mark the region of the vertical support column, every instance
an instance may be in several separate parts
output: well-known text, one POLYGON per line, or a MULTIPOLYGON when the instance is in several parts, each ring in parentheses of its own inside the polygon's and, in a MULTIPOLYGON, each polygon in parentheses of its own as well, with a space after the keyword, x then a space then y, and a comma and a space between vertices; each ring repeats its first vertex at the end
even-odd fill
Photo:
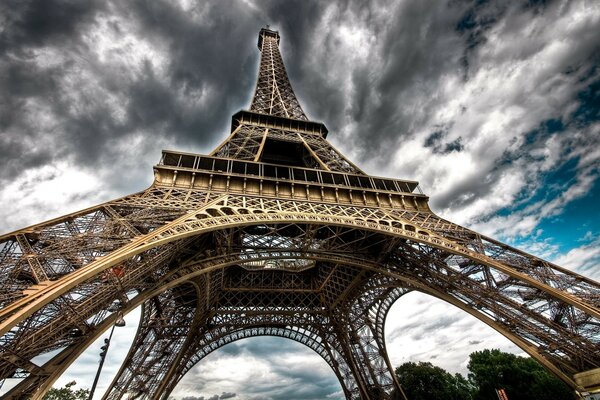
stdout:
POLYGON ((360 295, 340 305, 331 315, 337 316, 334 322, 335 335, 342 345, 346 357, 346 361, 351 368, 357 382, 357 388, 350 398, 354 399, 385 400, 407 400, 387 355, 383 334, 385 316, 394 300, 404 293, 405 289, 390 289, 389 282, 381 281, 381 277, 374 276, 369 278, 360 291, 360 295))
POLYGON ((384 349, 378 344, 370 327, 362 320, 354 320, 348 319, 348 323, 336 323, 336 335, 343 349, 345 360, 352 372, 357 385, 351 396, 352 399, 371 400, 377 400, 406 399, 396 379, 384 349))
POLYGON ((187 283, 169 290, 147 301, 144 305, 140 326, 131 350, 117 375, 102 399, 118 400, 127 397, 155 398, 165 376, 172 366, 179 358, 179 354, 185 351, 185 344, 192 328, 198 319, 198 310, 197 305, 199 292, 196 285, 187 283))

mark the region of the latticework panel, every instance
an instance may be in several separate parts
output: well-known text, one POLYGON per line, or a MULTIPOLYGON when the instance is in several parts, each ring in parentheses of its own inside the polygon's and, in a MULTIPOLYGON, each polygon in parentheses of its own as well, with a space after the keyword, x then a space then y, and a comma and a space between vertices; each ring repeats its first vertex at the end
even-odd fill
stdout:
POLYGON ((242 125, 232 133, 228 140, 215 150, 213 154, 218 157, 237 159, 256 161, 265 138, 269 130, 268 128, 242 125))
POLYGON ((129 398, 149 397, 160 388, 167 377, 170 369, 176 368, 180 350, 185 347, 189 337, 194 334, 191 330, 198 325, 205 309, 206 290, 203 279, 196 284, 187 283, 165 291, 144 303, 140 325, 132 349, 104 398, 111 399, 119 399, 125 396, 129 398))

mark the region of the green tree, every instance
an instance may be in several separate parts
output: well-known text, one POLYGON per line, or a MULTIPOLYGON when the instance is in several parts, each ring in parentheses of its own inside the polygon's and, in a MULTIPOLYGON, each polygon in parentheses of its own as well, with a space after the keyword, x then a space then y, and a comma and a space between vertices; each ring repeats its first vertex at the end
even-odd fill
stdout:
POLYGON ((472 389, 469 383, 462 375, 458 374, 453 375, 441 368, 433 365, 428 362, 407 362, 396 368, 395 372, 405 393, 410 400, 468 400, 472 399, 471 393, 472 389))
POLYGON ((576 398, 574 392, 568 386, 546 370, 534 359, 521 357, 495 349, 474 352, 470 355, 468 380, 476 389, 473 396, 473 400, 497 400, 495 389, 501 388, 505 389, 507 395, 510 400, 527 400, 531 399, 542 400, 571 400, 576 398))
POLYGON ((52 388, 44 395, 43 400, 87 400, 89 393, 89 389, 79 389, 75 390, 71 387, 77 383, 73 381, 68 383, 62 388, 58 389, 52 388))

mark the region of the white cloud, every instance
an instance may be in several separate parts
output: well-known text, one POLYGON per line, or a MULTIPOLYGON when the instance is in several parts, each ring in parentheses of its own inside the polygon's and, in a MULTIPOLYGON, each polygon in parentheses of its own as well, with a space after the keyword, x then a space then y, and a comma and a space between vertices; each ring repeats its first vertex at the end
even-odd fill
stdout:
POLYGON ((326 393, 331 395, 327 398, 343 398, 332 393, 340 390, 333 372, 323 359, 307 347, 288 339, 276 338, 252 338, 238 341, 228 345, 210 354, 188 372, 176 387, 173 395, 179 398, 187 396, 203 396, 207 398, 222 391, 243 393, 240 398, 247 399, 320 398, 326 393), (323 382, 330 386, 333 381, 334 385, 333 390, 328 391, 328 387, 323 387, 323 382), (232 355, 228 349, 233 346, 235 350, 232 355), (321 393, 314 397, 314 392, 321 393), (307 380, 307 375, 313 378, 307 380))
POLYGON ((0 218, 3 222, 2 231, 5 232, 25 226, 35 221, 41 222, 46 219, 77 211, 99 203, 106 194, 102 188, 102 182, 92 172, 79 169, 67 162, 60 162, 56 164, 27 170, 8 185, 4 190, 0 191, 0 203, 7 205, 18 205, 20 212, 12 208, 4 207, 0 210, 0 218))
POLYGON ((512 353, 523 354, 521 350, 499 333, 477 319, 454 306, 428 295, 417 292, 411 292, 401 297, 392 307, 387 318, 385 328, 386 344, 392 365, 397 366, 405 362, 426 361, 443 368, 452 373, 460 373, 466 376, 469 354, 478 350, 496 348, 512 353))
POLYGON ((600 268, 598 267, 600 264, 600 240, 596 239, 590 243, 584 245, 573 249, 569 251, 565 254, 557 255, 552 261, 556 264, 591 278, 597 281, 600 280, 600 268))

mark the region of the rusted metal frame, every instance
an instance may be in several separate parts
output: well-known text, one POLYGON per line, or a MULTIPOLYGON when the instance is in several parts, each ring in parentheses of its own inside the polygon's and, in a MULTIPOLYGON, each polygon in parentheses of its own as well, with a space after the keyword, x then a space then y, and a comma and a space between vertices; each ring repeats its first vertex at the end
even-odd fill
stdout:
POLYGON ((269 128, 266 128, 265 127, 263 136, 258 149, 256 153, 255 157, 253 161, 256 162, 258 162, 259 161, 263 151, 266 140, 268 136, 269 130, 269 128))
POLYGON ((346 398, 350 398, 353 389, 358 387, 358 384, 354 376, 350 373, 351 371, 350 367, 343 355, 343 351, 338 341, 332 339, 332 332, 327 332, 324 328, 325 324, 319 324, 321 325, 312 324, 318 337, 322 338, 325 348, 331 359, 331 367, 338 380, 346 398), (342 369, 346 370, 347 372, 343 373, 342 369))
POLYGON ((406 293, 406 292, 397 288, 389 291, 386 297, 382 299, 377 308, 375 319, 372 323, 376 333, 377 342, 389 370, 392 371, 391 375, 395 385, 401 397, 408 398, 397 376, 388 356, 388 354, 384 337, 384 329, 386 320, 389 310, 394 302, 400 297, 406 293))
MULTIPOLYGON (((573 296, 536 281, 524 274, 518 272, 494 260, 487 259, 482 256, 453 243, 446 242, 441 238, 420 235, 418 236, 412 232, 406 232, 402 234, 410 239, 416 238, 434 246, 476 259, 514 277, 525 281, 539 288, 548 292, 562 300, 583 310, 595 316, 600 315, 598 310, 580 301, 573 296)), ((178 228, 172 229, 178 225, 182 227, 181 223, 196 223, 195 219, 190 220, 189 214, 172 224, 153 232, 152 241, 142 244, 141 249, 148 248, 161 243, 173 240, 177 237, 185 237, 195 233, 196 228, 182 230, 178 228)), ((358 220, 343 221, 336 222, 340 217, 333 218, 320 215, 316 221, 343 225, 347 223, 375 230, 383 228, 390 233, 400 232, 399 229, 358 220)), ((271 222, 276 220, 287 222, 282 215, 258 214, 243 215, 246 222, 238 216, 233 222, 238 225, 245 224, 252 224, 258 222, 271 222)), ((222 227, 227 224, 230 217, 214 217, 215 223, 210 225, 222 227)), ((290 222, 304 222, 304 215, 290 215, 290 222)), ((121 252, 125 253, 131 249, 124 246, 121 252)))
MULTIPOLYGON (((153 312, 149 310, 153 308, 155 303, 147 301, 141 305, 141 313, 137 331, 132 344, 124 361, 121 365, 115 377, 109 386, 103 397, 106 398, 117 384, 118 378, 122 377, 125 373, 130 375, 126 383, 130 383, 133 378, 133 369, 129 366, 135 359, 136 352, 139 351, 140 346, 142 346, 145 339, 149 333, 149 331, 145 330, 149 324, 149 320, 152 318, 153 312)), ((127 386, 127 384, 123 384, 123 388, 127 386)))
POLYGON ((318 138, 310 138, 304 143, 316 154, 323 153, 324 157, 319 156, 319 159, 325 160, 329 160, 326 164, 329 170, 347 172, 349 172, 360 175, 366 175, 365 173, 336 149, 330 145, 328 141, 320 137, 318 138), (316 150, 312 148, 312 144, 315 144, 316 150), (335 155, 333 159, 331 155, 335 155), (332 168, 333 164, 336 168, 332 168), (347 167, 343 164, 347 164, 347 167))
MULTIPOLYGON (((155 315, 159 315, 169 314, 169 318, 173 318, 173 311, 163 308, 158 298, 162 294, 158 294, 150 299, 150 301, 146 300, 144 304, 148 305, 148 308, 144 307, 144 311, 142 315, 142 321, 151 321, 141 323, 129 356, 127 358, 130 362, 124 364, 111 385, 113 389, 118 379, 125 372, 132 371, 138 375, 139 384, 148 385, 148 382, 154 380, 154 385, 156 385, 157 375, 146 375, 146 380, 140 379, 145 375, 138 372, 143 370, 150 372, 151 369, 156 370, 156 366, 159 361, 162 363, 172 361, 173 357, 158 357, 153 354, 157 351, 156 344, 158 340, 163 340, 164 332, 161 333, 160 329, 165 330, 173 329, 175 325, 170 320, 168 324, 164 323, 159 325, 151 323, 154 321, 159 322, 155 315), (131 354, 140 348, 134 344, 141 341, 147 349, 145 354, 136 358, 131 354), (153 331, 151 343, 147 343, 146 334, 151 331, 153 331), (147 366, 132 366, 132 362, 139 362, 140 359, 147 366), (151 313, 146 310, 156 308, 157 312, 151 313), (148 361, 149 356, 155 358, 148 361), (145 327, 148 330, 144 331, 145 327)), ((193 283, 185 282, 179 287, 183 285, 193 287, 195 292, 197 289, 193 283)), ((109 394, 114 398, 116 392, 110 390, 105 395, 105 399, 109 394)), ((119 387, 129 387, 131 383, 121 383, 119 387)), ((163 350, 173 345, 169 344, 165 346, 163 346, 163 350)), ((174 293, 169 293, 171 297, 179 295, 174 293)), ((171 339, 176 338, 170 335, 171 339)), ((166 299, 165 301, 174 301, 166 299)), ((187 321, 186 317, 183 321, 187 321)), ((133 375, 132 377, 127 379, 133 379, 133 375)))
MULTIPOLYGON (((68 321, 63 318, 58 318, 51 321, 43 327, 32 327, 33 331, 27 337, 29 344, 35 348, 40 348, 43 343, 53 341, 57 337, 61 337, 72 329, 72 326, 68 324, 68 321)), ((108 291, 99 291, 95 285, 90 289, 94 296, 87 299, 84 296, 82 301, 77 302, 77 310, 85 314, 82 318, 85 320, 89 319, 91 315, 95 315, 104 308, 106 303, 112 301, 112 299, 119 298, 117 295, 118 291, 113 290, 117 286, 109 285, 104 285, 104 289, 111 289, 108 291)), ((148 260, 149 263, 148 268, 154 268, 153 266, 171 256, 167 252, 166 257, 163 253, 158 253, 158 256, 148 260)), ((18 345, 22 352, 26 350, 25 343, 22 340, 18 345)), ((10 346, 17 346, 17 344, 13 344, 9 343, 10 346)), ((37 353, 29 355, 33 358, 37 353)), ((123 298, 124 294, 119 297, 123 298)), ((139 282, 138 278, 135 282, 139 282)), ((126 296, 124 301, 127 301, 126 296)))
POLYGON ((21 248, 23 255, 26 259, 29 266, 32 274, 37 284, 48 281, 48 278, 39 260, 38 260, 36 252, 32 248, 24 233, 15 235, 17 242, 21 248))
MULTIPOLYGON (((365 347, 367 343, 364 335, 359 332, 364 328, 365 328, 372 332, 369 326, 365 324, 364 320, 349 320, 350 334, 354 336, 353 339, 355 341, 354 354, 363 362, 356 363, 363 368, 361 368, 368 381, 371 385, 379 384, 380 375, 374 368, 373 362, 374 360, 373 355, 369 353, 365 347), (361 325, 359 325, 359 321, 361 321, 361 325)), ((388 370, 389 375, 393 374, 393 370, 388 370)), ((390 379, 393 383, 393 380, 390 375, 390 379)))
MULTIPOLYGON (((472 244, 476 245, 475 248, 478 252, 494 259, 502 260, 501 255, 487 254, 485 246, 486 242, 497 247, 498 249, 502 249, 503 252, 509 252, 529 261, 527 263, 536 262, 548 265, 551 269, 560 272, 564 276, 577 281, 582 281, 596 287, 597 283, 586 277, 580 275, 572 271, 568 270, 547 262, 517 249, 504 244, 495 240, 454 224, 439 217, 434 214, 431 215, 438 219, 454 226, 459 230, 469 235, 472 244)), ((441 229, 431 228, 444 236, 448 229, 441 229)))
MULTIPOLYGON (((19 353, 32 358, 38 355, 40 350, 52 350, 52 343, 58 343, 58 347, 68 344, 69 339, 65 344, 64 336, 69 334, 77 326, 83 335, 92 328, 86 321, 90 316, 79 315, 79 312, 90 309, 88 305, 77 305, 77 311, 73 307, 69 305, 71 315, 74 313, 79 317, 74 319, 74 323, 69 319, 65 319, 62 314, 59 318, 51 319, 43 325, 35 325, 28 328, 25 326, 20 329, 14 339, 3 345, 3 348, 11 347, 19 350, 19 353)), ((94 300, 92 308, 88 313, 96 314, 105 306, 97 305, 98 301, 94 300)), ((105 298, 113 299, 113 295, 108 294, 105 298)))
MULTIPOLYGON (((473 290, 478 291, 479 304, 486 303, 487 307, 493 307, 489 310, 502 314, 505 308, 498 308, 499 293, 503 297, 512 310, 519 313, 526 314, 529 319, 536 321, 549 328, 551 328, 558 332, 562 332, 562 337, 567 338, 572 334, 564 329, 566 328, 554 323, 546 317, 538 314, 533 310, 526 308, 521 304, 514 301, 510 296, 506 297, 502 292, 502 290, 494 287, 481 287, 477 282, 470 280, 465 281, 461 286, 456 286, 460 275, 450 267, 444 275, 440 275, 440 279, 447 281, 449 283, 448 279, 454 274, 452 285, 458 288, 464 292, 465 288, 464 283, 470 283, 473 290), (487 294, 482 293, 482 291, 487 291, 487 294)), ((431 260, 438 263, 443 267, 445 261, 435 260, 431 260)), ((430 269, 430 274, 428 279, 433 279, 433 275, 434 269, 430 269)), ((527 318, 520 323, 522 324, 527 323, 527 318)), ((508 317, 510 319, 514 320, 514 318, 508 317)), ((418 259, 417 255, 414 259, 418 259)))
MULTIPOLYGON (((170 372, 177 363, 181 353, 189 341, 193 331, 193 327, 197 325, 201 316, 198 307, 202 299, 200 289, 195 283, 188 281, 178 287, 189 286, 193 287, 196 294, 196 305, 193 320, 183 318, 184 325, 183 330, 187 330, 182 343, 173 348, 173 344, 181 336, 175 337, 171 334, 168 336, 170 343, 162 347, 161 356, 154 354, 157 350, 157 342, 163 340, 164 332, 159 332, 156 325, 152 325, 152 320, 156 318, 155 314, 142 317, 144 324, 140 324, 134 343, 139 343, 138 337, 143 343, 145 334, 144 329, 155 330, 152 342, 143 344, 147 349, 147 353, 136 359, 135 350, 139 351, 140 345, 133 345, 127 358, 121 369, 114 379, 102 399, 120 399, 124 393, 116 389, 117 385, 122 388, 131 387, 133 375, 127 382, 119 383, 120 378, 129 370, 138 375, 138 379, 148 390, 146 396, 156 397, 157 389, 160 393, 160 387, 168 379, 170 372), (140 374, 141 371, 157 370, 159 364, 158 373, 148 375, 140 374), (169 353, 168 357, 164 357, 164 350, 174 348, 169 353), (145 376, 147 379, 139 379, 145 376), (134 362, 138 363, 132 366, 134 362)), ((174 324, 170 323, 161 327, 162 330, 172 330, 174 324)), ((164 310, 161 312, 177 313, 178 309, 172 310, 170 311, 164 310)), ((184 313, 180 316, 188 315, 188 311, 180 310, 184 313)), ((180 318, 172 314, 169 318, 180 318)), ((159 296, 154 296, 153 301, 157 300, 159 296)), ((171 294, 172 297, 178 294, 171 294)))
MULTIPOLYGON (((270 102, 268 110, 268 114, 273 114, 273 109, 275 105, 275 93, 277 86, 277 81, 275 76, 275 72, 273 56, 273 45, 271 41, 268 41, 267 45, 268 51, 268 56, 270 63, 270 67, 268 73, 270 73, 270 78, 268 82, 270 82, 270 88, 271 92, 269 98, 270 96, 270 102)), ((283 110, 287 118, 288 116, 287 111, 284 107, 283 110)), ((263 47, 264 50, 264 44, 263 47)))
MULTIPOLYGON (((474 297, 481 299, 496 309, 495 310, 496 317, 503 314, 504 309, 498 307, 498 300, 502 300, 500 296, 499 298, 496 292, 483 293, 481 288, 476 287, 470 297, 465 295, 468 293, 464 290, 467 288, 463 285, 456 285, 453 291, 455 296, 459 298, 464 298, 465 304, 474 297)), ((433 275, 429 275, 426 280, 432 288, 435 283, 433 275)), ((542 334, 538 335, 538 340, 545 337, 544 341, 552 343, 552 340, 549 336, 542 334)), ((449 287, 441 285, 438 290, 447 292, 449 287)), ((526 311, 513 304, 513 308, 522 312, 526 311)), ((526 324, 526 319, 519 318, 519 324, 526 324)), ((538 315, 529 313, 531 318, 539 319, 538 315)), ((515 317, 507 316, 508 320, 516 321, 515 317)), ((441 282, 446 282, 446 276, 441 276, 441 282)), ((533 326, 529 326, 528 331, 531 333, 533 326)), ((496 324, 502 324, 502 321, 497 321, 496 324)), ((516 333, 509 330, 513 336, 516 333)), ((541 355, 537 353, 536 357, 541 357, 541 355)), ((507 299, 506 301, 511 301, 511 299, 507 299)), ((425 279, 421 278, 417 277, 417 279, 425 279)), ((510 339, 509 335, 505 335, 510 339)), ((549 364, 547 360, 545 364, 549 364)), ((561 376, 565 376, 563 372, 561 376)), ((547 323, 547 320, 542 322, 547 323)))
MULTIPOLYGON (((292 314, 284 320, 274 323, 277 324, 270 327, 263 324, 273 320, 272 318, 264 314, 254 316, 252 321, 247 321, 247 319, 238 317, 239 321, 245 320, 244 325, 238 325, 235 320, 231 320, 222 325, 214 327, 205 334, 198 336, 198 343, 202 342, 208 344, 212 343, 216 341, 220 341, 216 347, 211 345, 211 347, 208 351, 194 350, 190 353, 198 354, 191 363, 187 364, 186 371, 211 352, 225 344, 229 343, 231 340, 222 340, 216 338, 223 337, 229 337, 233 340, 237 340, 241 338, 239 332, 251 332, 253 330, 261 335, 265 333, 258 330, 261 329, 281 329, 291 332, 291 335, 283 335, 283 337, 287 337, 307 345, 315 350, 331 365, 330 360, 324 355, 323 351, 318 350, 312 346, 317 345, 323 347, 324 343, 316 340, 317 336, 311 327, 312 323, 306 320, 298 319, 300 314, 292 314), (284 327, 289 325, 296 326, 296 329, 288 329, 284 327), (216 332, 221 334, 216 336, 209 332, 216 332), (309 337, 306 332, 314 332, 309 337), (200 339, 207 336, 212 336, 208 339, 200 339), (306 340, 299 340, 298 337, 304 337, 306 340)), ((243 334, 243 337, 255 336, 253 334, 243 334)))
POLYGON ((113 208, 111 204, 105 204, 104 207, 109 217, 123 226, 134 236, 138 236, 142 233, 137 229, 124 217, 117 213, 117 211, 113 208))
POLYGON ((429 290, 422 288, 420 290, 439 298, 447 302, 456 306, 462 310, 474 316, 494 329, 502 334, 508 339, 553 373, 570 386, 576 388, 577 386, 572 377, 566 374, 538 352, 538 349, 506 329, 506 328, 484 314, 477 312, 460 301, 451 296, 441 292, 429 290))
POLYGON ((296 315, 289 318, 285 321, 270 321, 269 315, 262 315, 253 322, 248 322, 243 325, 239 325, 232 321, 232 322, 214 327, 207 331, 197 335, 196 343, 190 347, 189 356, 189 362, 184 364, 187 366, 182 371, 180 378, 195 365, 211 353, 225 345, 241 339, 252 337, 270 335, 284 337, 301 343, 313 350, 319 355, 333 368, 329 354, 326 350, 326 343, 318 340, 320 336, 316 333, 311 322, 298 319, 296 315))
POLYGON ((241 131, 229 142, 237 148, 233 153, 227 156, 232 159, 252 160, 256 157, 257 151, 253 151, 251 150, 259 146, 260 146, 260 142, 256 143, 257 136, 255 132, 258 128, 250 126, 246 126, 246 131, 241 131), (253 146, 248 146, 249 141, 254 141, 253 146), (242 143, 237 143, 238 140, 242 143))
MULTIPOLYGON (((41 367, 46 372, 43 374, 26 378, 2 397, 3 400, 20 400, 26 397, 32 400, 41 400, 46 391, 50 389, 55 381, 59 378, 70 365, 74 361, 99 337, 116 321, 119 316, 115 313, 103 321, 101 325, 97 326, 78 342, 64 349, 41 367)), ((131 307, 128 311, 134 307, 131 307)))
POLYGON ((275 67, 274 52, 276 52, 273 50, 274 46, 277 50, 277 45, 273 45, 273 40, 269 39, 268 44, 268 51, 270 62, 271 84, 271 101, 269 109, 269 113, 272 114, 275 106, 275 93, 277 93, 279 100, 279 105, 284 112, 285 116, 289 118, 289 114, 286 107, 278 87, 278 80, 276 76, 275 67))
POLYGON ((306 141, 301 134, 297 132, 296 134, 297 136, 303 144, 304 146, 309 152, 315 161, 326 171, 331 171, 331 170, 315 152, 311 147, 306 141))
POLYGON ((388 298, 394 289, 390 286, 394 281, 388 279, 387 283, 379 276, 375 275, 366 281, 356 297, 347 301, 348 312, 350 316, 349 321, 350 325, 354 325, 354 331, 358 332, 359 327, 355 325, 359 322, 372 333, 372 337, 371 341, 375 343, 377 350, 377 354, 370 354, 365 347, 367 345, 365 336, 359 334, 362 353, 365 360, 364 364, 371 363, 375 356, 385 367, 381 367, 383 372, 378 372, 373 368, 369 368, 375 382, 379 383, 381 379, 379 374, 383 373, 391 383, 393 390, 396 390, 401 396, 406 397, 398 381, 387 355, 383 338, 383 334, 378 332, 378 328, 383 329, 383 325, 378 326, 371 316, 372 313, 377 315, 383 299, 388 298))
MULTIPOLYGON (((501 248, 506 252, 517 255, 527 262, 519 266, 525 271, 546 284, 552 283, 563 290, 566 288, 573 290, 578 288, 578 286, 584 283, 593 287, 597 287, 597 283, 590 279, 563 268, 547 262, 508 246, 497 242, 492 244, 501 248), (545 269, 546 271, 540 275, 540 269, 545 269), (567 285, 563 280, 569 279, 567 285)), ((600 305, 600 293, 595 298, 596 304, 600 305)), ((491 241, 488 237, 483 239, 487 241, 491 241)), ((503 260, 502 255, 497 259, 503 260)), ((579 290, 578 293, 583 293, 583 290, 579 290)))
MULTIPOLYGON (((37 253, 29 243, 24 234, 18 234, 14 236, 19 242, 21 247, 25 249, 23 256, 27 258, 29 263, 34 261, 47 278, 38 259, 39 256, 45 259, 68 260, 72 263, 75 262, 74 268, 78 268, 78 262, 73 261, 71 256, 68 256, 69 252, 77 251, 78 243, 72 243, 70 248, 65 247, 66 243, 59 242, 44 249, 42 253, 37 253), (37 257, 33 257, 36 253, 37 257)), ((40 224, 37 235, 49 235, 46 229, 51 229, 52 225, 46 225, 40 224)), ((79 235, 80 230, 73 225, 73 229, 69 229, 69 235, 79 235)), ((71 226, 72 224, 68 218, 67 220, 57 222, 57 224, 65 224, 71 226)), ((91 235, 89 240, 100 240, 96 233, 91 235)), ((99 211, 99 207, 90 211, 93 216, 99 211)), ((78 218, 91 214, 83 214, 78 217, 73 217, 72 221, 78 221, 78 218)), ((108 226, 106 221, 100 221, 101 226, 108 226)), ((72 240, 74 238, 64 237, 64 241, 72 240)), ((34 285, 32 288, 34 290, 38 287, 34 285)), ((91 252, 87 257, 92 257, 91 252)), ((36 269, 34 265, 34 275, 36 269)), ((82 229, 88 229, 89 226, 82 229)))
MULTIPOLYGON (((528 307, 523 303, 518 303, 513 300, 510 292, 506 294, 506 289, 492 285, 488 285, 489 290, 495 290, 499 293, 504 293, 504 296, 512 303, 511 307, 515 310, 528 314, 529 318, 534 321, 537 321, 554 330, 560 332, 561 337, 566 338, 572 337, 576 334, 578 338, 582 338, 581 334, 579 334, 573 325, 569 326, 565 326, 557 323, 552 318, 545 316, 538 310, 528 307)), ((547 296, 537 299, 540 301, 544 301, 551 310, 555 308, 557 305, 564 306, 564 303, 557 303, 551 298, 547 296)), ((494 296, 490 297, 494 299, 494 296)))
POLYGON ((232 139, 235 135, 237 135, 244 125, 240 124, 241 125, 238 125, 236 129, 232 131, 230 135, 209 154, 211 156, 216 156, 232 139))
MULTIPOLYGON (((68 214, 37 224, 26 227, 0 236, 0 244, 10 239, 17 234, 25 234, 39 231, 47 227, 56 225, 75 218, 99 211, 103 206, 104 204, 97 205, 68 214)), ((110 201, 113 202, 135 197, 143 194, 145 192, 142 191, 110 201)))
MULTIPOLYGON (((89 332, 87 334, 93 333, 92 337, 86 336, 87 341, 82 344, 84 345, 79 344, 73 351, 73 345, 64 350, 43 366, 44 370, 49 370, 53 371, 51 376, 49 376, 50 381, 45 383, 42 387, 45 390, 51 386, 54 380, 58 378, 70 364, 86 348, 111 324, 115 320, 116 316, 113 315, 101 323, 100 326, 89 332), (54 361, 55 366, 50 365, 54 361), (60 370, 56 369, 60 366, 60 370)), ((129 311, 139 304, 134 299, 125 311, 129 311)), ((41 399, 43 393, 39 395, 41 399)), ((19 393, 18 390, 14 393, 19 393)))
POLYGON ((346 331, 347 327, 342 325, 333 315, 330 315, 330 319, 334 329, 334 334, 340 345, 342 352, 342 356, 346 362, 354 377, 357 385, 357 390, 361 400, 381 400, 372 398, 369 393, 367 382, 365 382, 365 377, 362 370, 358 364, 349 342, 349 339, 346 331))
POLYGON ((283 113, 289 117, 288 105, 292 113, 292 117, 298 119, 307 120, 289 82, 277 44, 274 39, 267 38, 262 47, 259 71, 255 93, 251 105, 251 110, 273 114, 275 106, 275 89, 281 89, 277 92, 279 100, 277 105, 282 108, 283 113), (270 94, 267 92, 270 88, 270 94))
POLYGON ((490 317, 484 314, 460 300, 446 293, 445 289, 442 288, 438 290, 434 289, 428 284, 423 284, 416 281, 409 280, 405 277, 397 276, 412 288, 432 295, 448 302, 467 312, 493 328, 502 334, 556 375, 568 384, 575 388, 576 384, 571 376, 567 375, 560 369, 539 353, 537 348, 514 334, 505 327, 494 320, 490 317))
MULTIPOLYGON (((500 332, 520 347, 527 351, 530 355, 539 360, 547 367, 572 386, 575 387, 573 380, 569 376, 564 374, 560 369, 558 369, 536 351, 534 351, 531 345, 527 344, 520 339, 511 332, 503 328, 500 328, 498 324, 494 322, 491 325, 492 327, 500 332)), ((489 324, 490 324, 489 317, 482 315, 482 318, 479 319, 489 324)), ((467 310, 470 313, 477 316, 474 312, 467 310)), ((462 305, 461 308, 465 309, 466 306, 462 305)), ((428 292, 427 291, 426 287, 422 291, 428 292)))
POLYGON ((9 351, 5 351, 0 357, 4 362, 13 366, 15 370, 20 369, 27 372, 31 376, 45 375, 44 369, 43 369, 29 359, 24 358, 17 354, 9 351))
MULTIPOLYGON (((166 225, 165 227, 159 228, 151 233, 131 242, 99 260, 91 263, 38 291, 23 298, 0 310, 0 318, 4 318, 0 326, 0 334, 6 333, 9 328, 13 326, 13 321, 17 322, 23 319, 40 308, 48 301, 53 299, 64 293, 80 283, 94 276, 98 273, 120 262, 124 261, 135 254, 139 254, 141 251, 157 246, 153 245, 138 247, 147 240, 146 236, 156 236, 169 229, 170 225, 166 225), (28 312, 22 312, 15 314, 16 311, 23 308, 27 308, 28 312), (100 265, 99 269, 93 267, 100 265), (137 247, 140 251, 134 251, 137 247)), ((196 211, 184 215, 172 223, 182 222, 196 214, 196 211)), ((225 199, 226 196, 221 196, 204 207, 208 207, 225 199)))
MULTIPOLYGON (((491 323, 493 327, 495 323, 494 321, 489 319, 489 317, 481 316, 485 319, 486 317, 488 320, 488 324, 491 323)), ((476 316, 477 316, 475 312, 472 310, 467 308, 466 311, 476 316)), ((521 342, 515 337, 508 337, 515 340, 512 341, 517 341, 517 344, 521 342)), ((498 327, 497 331, 498 330, 502 332, 503 331, 504 331, 503 327, 498 327)), ((420 287, 421 290, 427 289, 427 287, 420 287)), ((159 289, 154 292, 158 292, 157 293, 161 291, 161 289, 159 289)), ((172 282, 176 284, 178 282, 172 282)), ((416 286, 420 286, 422 285, 418 285, 416 286)), ((460 308, 464 308, 464 306, 460 308)), ((510 336, 510 332, 509 335, 510 336)))

